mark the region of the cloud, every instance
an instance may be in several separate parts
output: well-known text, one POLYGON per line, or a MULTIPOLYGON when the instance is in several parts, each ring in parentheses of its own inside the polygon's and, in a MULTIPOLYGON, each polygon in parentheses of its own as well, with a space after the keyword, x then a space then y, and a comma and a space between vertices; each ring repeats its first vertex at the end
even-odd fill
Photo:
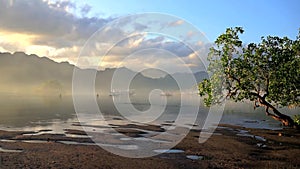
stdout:
MULTIPOLYGON (((41 49, 41 46, 46 46, 43 48, 54 48, 60 50, 60 48, 74 48, 74 46, 82 46, 87 39, 96 31, 111 20, 111 18, 84 17, 79 17, 70 12, 77 8, 76 4, 70 1, 25 0, 15 0, 13 1, 1 1, 0 10, 0 33, 6 33, 5 43, 0 41, 0 46, 6 50, 20 50, 20 47, 24 52, 28 47, 27 51, 32 51, 33 47, 40 46, 37 48, 41 49), (17 33, 19 37, 34 36, 37 38, 24 39, 20 39, 16 37, 17 33), (7 44, 11 45, 10 49, 6 49, 7 44), (16 49, 11 49, 11 48, 14 44, 16 49), (19 43, 26 43, 24 44, 17 44, 19 43)), ((82 13, 88 13, 91 7, 86 5, 81 8, 82 13)))
POLYGON ((192 71, 199 71, 204 70, 204 66, 201 59, 199 57, 205 58, 207 54, 209 46, 202 46, 199 51, 194 51, 187 46, 181 42, 176 41, 162 36, 148 34, 144 34, 127 38, 114 45, 115 46, 105 47, 110 49, 103 59, 97 61, 102 63, 100 63, 101 67, 100 69, 104 69, 105 66, 117 67, 121 67, 125 66, 134 70, 139 70, 143 68, 166 68, 172 71, 182 71, 188 67, 191 67, 192 71))
POLYGON ((64 10, 66 4, 58 7, 44 1, 33 1, 15 0, 11 6, 8 1, 2 1, 3 5, 0 6, 0 24, 2 29, 13 31, 21 33, 29 33, 49 35, 54 35, 58 36, 63 35, 71 28, 71 23, 73 19, 72 15, 68 14, 68 12, 64 10))
POLYGON ((9 52, 9 51, 0 46, 0 52, 3 53, 9 52))
POLYGON ((108 53, 108 55, 116 55, 120 56, 120 60, 121 59, 136 52, 146 49, 154 49, 165 50, 173 54, 178 57, 188 57, 189 53, 193 53, 192 49, 191 49, 183 43, 181 42, 175 41, 173 40, 160 35, 144 34, 140 34, 142 35, 136 35, 125 39, 116 44, 112 44, 109 48, 111 48, 108 53))
POLYGON ((177 21, 170 22, 168 25, 172 27, 174 26, 178 26, 183 24, 185 22, 182 20, 175 20, 177 21))
MULTIPOLYGON (((94 32, 116 18, 86 17, 92 7, 87 4, 79 6, 71 1, 43 0, 14 0, 9 1, 1 1, 0 8, 0 51, 7 52, 23 51, 29 54, 36 54, 40 56, 46 56, 56 61, 68 61, 75 64, 82 47, 94 32)), ((173 71, 178 71, 187 66, 194 67, 201 66, 201 63, 194 53, 195 52, 183 43, 161 34, 154 34, 146 31, 150 28, 149 22, 143 22, 143 19, 133 16, 122 19, 115 25, 106 26, 98 34, 101 39, 95 39, 89 46, 85 46, 87 53, 83 53, 84 57, 81 62, 86 66, 93 65, 99 65, 98 55, 105 50, 110 49, 105 57, 101 62, 101 66, 112 67, 116 67, 125 64, 130 67, 147 67, 152 68, 165 67, 173 71), (139 34, 126 38, 126 31, 139 32, 139 34), (172 57, 163 57, 167 53, 175 55, 172 57), (149 49, 154 49, 147 52, 141 52, 149 49), (125 37, 125 39, 119 41, 121 37, 125 37), (136 57, 128 57, 132 55, 136 55, 136 57), (114 44, 117 40, 118 44, 114 44)), ((161 21, 159 17, 156 23, 152 23, 158 26, 170 27, 175 30, 174 27, 184 25, 184 20, 174 20, 170 22, 161 21)), ((194 37, 195 32, 188 32, 183 39, 188 40, 194 37)), ((201 42, 196 42, 198 46, 203 45, 201 42)), ((207 50, 199 51, 205 53, 207 50)))
POLYGON ((84 16, 89 13, 92 8, 90 5, 86 4, 85 5, 81 7, 80 11, 83 16, 84 16))

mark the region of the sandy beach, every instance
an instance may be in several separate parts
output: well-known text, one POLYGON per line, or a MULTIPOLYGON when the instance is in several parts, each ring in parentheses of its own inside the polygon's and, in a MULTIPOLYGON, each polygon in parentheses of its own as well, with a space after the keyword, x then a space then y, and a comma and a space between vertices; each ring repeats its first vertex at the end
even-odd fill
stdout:
MULTIPOLYGON (((300 132, 293 129, 273 130, 253 129, 227 125, 220 125, 217 129, 212 137, 206 142, 202 144, 198 144, 199 130, 193 130, 176 146, 172 149, 181 151, 170 153, 164 153, 153 157, 138 159, 121 157, 108 152, 96 145, 82 144, 67 144, 72 142, 81 143, 92 143, 91 139, 82 137, 78 138, 70 137, 60 134, 48 134, 34 135, 34 133, 18 131, 0 131, 0 146, 2 151, 0 153, 0 168, 66 168, 121 168, 125 169, 144 168, 224 168, 300 168, 300 132)), ((134 137, 139 137, 135 130, 130 126, 123 126, 122 133, 134 137)), ((85 135, 84 131, 74 130, 65 130, 70 134, 85 135)), ((148 129, 158 130, 158 128, 149 126, 148 129)))

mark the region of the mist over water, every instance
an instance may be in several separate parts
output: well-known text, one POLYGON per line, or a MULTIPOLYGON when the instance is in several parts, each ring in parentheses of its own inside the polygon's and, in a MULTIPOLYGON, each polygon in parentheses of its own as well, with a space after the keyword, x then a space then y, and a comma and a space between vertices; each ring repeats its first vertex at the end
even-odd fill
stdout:
MULTIPOLYGON (((72 75, 74 67, 67 63, 57 63, 45 58, 41 58, 34 55, 27 55, 23 53, 19 53, 11 54, 5 53, 0 55, 1 76, 0 81, 0 128, 7 130, 22 129, 26 128, 26 130, 42 128, 60 128, 56 130, 62 130, 62 128, 71 128, 74 123, 78 123, 77 115, 74 109, 72 97, 72 75)), ((163 110, 162 114, 150 122, 160 124, 166 121, 175 121, 179 111, 182 106, 181 103, 184 102, 185 113, 187 118, 189 117, 189 110, 194 110, 196 106, 200 105, 196 124, 200 129, 207 116, 208 108, 203 106, 202 98, 199 103, 194 102, 200 98, 196 92, 196 84, 188 83, 191 74, 176 74, 172 75, 166 74, 157 78, 146 77, 143 74, 150 72, 137 73, 125 68, 120 68, 119 82, 122 82, 129 75, 134 77, 130 84, 129 89, 122 88, 124 84, 120 83, 115 84, 113 89, 110 83, 116 69, 106 69, 102 71, 90 70, 80 70, 82 73, 96 71, 95 86, 95 92, 92 97, 97 101, 99 109, 106 119, 110 120, 116 117, 121 117, 126 123, 130 123, 130 119, 126 119, 120 111, 116 108, 116 104, 120 107, 125 114, 135 119, 138 114, 133 113, 135 109, 140 112, 148 112, 153 105, 152 113, 159 113, 155 110, 163 110), (180 93, 173 76, 182 81, 187 82, 180 93), (157 90, 152 99, 148 100, 152 91, 157 90), (124 97, 126 94, 130 94, 130 101, 124 97), (165 108, 161 105, 166 101, 165 108)), ((273 129, 280 128, 280 123, 265 115, 263 108, 253 109, 252 103, 237 103, 227 102, 221 123, 233 124, 248 127, 269 128, 273 129)), ((92 120, 97 121, 96 111, 90 110, 86 110, 86 121, 92 120)), ((282 108, 281 110, 285 113, 292 116, 299 112, 299 108, 294 109, 282 108)), ((207 73, 203 72, 198 72, 193 74, 198 82, 207 77, 207 73)), ((143 121, 151 117, 151 112, 138 117, 143 121)), ((83 101, 89 101, 85 99, 85 91, 83 87, 82 94, 83 101)))
MULTIPOLYGON (((63 130, 63 128, 72 128, 72 125, 77 124, 78 122, 71 95, 42 96, 40 95, 17 95, 13 93, 1 93, 0 98, 0 128, 6 130, 24 130, 51 128, 55 130, 56 127, 61 128, 59 130, 63 130)), ((127 102, 123 95, 115 96, 109 96, 109 93, 98 94, 98 97, 95 95, 100 110, 106 120, 120 119, 127 123, 136 123, 127 119, 117 110, 115 104, 116 104, 126 107, 131 104, 136 109, 142 112, 148 111, 151 106, 160 110, 160 109, 164 108, 162 115, 150 123, 155 124, 162 124, 166 122, 175 121, 179 112, 181 99, 186 99, 185 112, 187 119, 189 116, 189 109, 193 109, 199 104, 194 102, 195 98, 200 96, 193 94, 184 94, 180 97, 175 95, 167 97, 158 95, 156 97, 156 102, 150 104, 148 95, 137 94, 130 97, 131 103, 127 102), (162 100, 166 99, 167 103, 165 107, 162 107, 162 100)), ((276 129, 281 128, 280 124, 264 114, 264 110, 262 109, 253 110, 253 107, 251 103, 235 103, 229 102, 226 106, 221 123, 239 125, 247 127, 264 128, 276 129)), ((207 116, 208 108, 204 106, 201 102, 196 122, 196 126, 201 127, 207 116)), ((101 125, 96 113, 86 109, 86 124, 91 123, 101 125)), ((299 109, 290 109, 284 108, 281 110, 290 115, 294 115, 298 113, 299 109)), ((150 114, 143 114, 143 118, 147 119, 150 114)), ((130 114, 130 109, 126 112, 133 117, 137 114, 130 114)), ((184 125, 193 125, 191 124, 181 124, 184 125)))

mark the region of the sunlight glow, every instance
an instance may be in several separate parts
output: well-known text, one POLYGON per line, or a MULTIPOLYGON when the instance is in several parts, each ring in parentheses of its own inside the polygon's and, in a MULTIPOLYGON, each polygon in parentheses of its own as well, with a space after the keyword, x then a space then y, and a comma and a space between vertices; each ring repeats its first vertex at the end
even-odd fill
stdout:
POLYGON ((13 44, 17 44, 19 46, 24 46, 22 47, 28 46, 32 44, 33 40, 38 39, 38 35, 27 34, 21 33, 12 32, 2 31, 0 29, 0 43, 13 44))

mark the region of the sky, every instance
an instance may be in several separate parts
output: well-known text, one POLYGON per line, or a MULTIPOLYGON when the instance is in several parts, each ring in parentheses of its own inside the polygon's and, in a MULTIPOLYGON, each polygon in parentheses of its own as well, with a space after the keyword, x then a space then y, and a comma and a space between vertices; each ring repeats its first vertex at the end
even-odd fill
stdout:
MULTIPOLYGON (((125 1, 113 0, 106 1, 92 0, 81 1, 63 0, 0 0, 0 52, 11 52, 22 51, 28 54, 36 54, 40 56, 45 56, 58 62, 67 61, 74 64, 78 61, 78 57, 88 39, 98 30, 115 21, 120 18, 136 14, 140 14, 147 12, 167 14, 175 17, 182 18, 177 20, 178 23, 182 21, 192 25, 202 32, 209 42, 212 42, 229 27, 242 26, 246 32, 240 37, 245 43, 256 42, 260 41, 261 36, 274 35, 283 37, 286 36, 294 40, 297 35, 300 24, 300 0, 294 0, 208 0, 204 1, 198 0, 192 0, 188 1, 178 0, 174 1, 168 0, 163 1, 159 0, 144 1, 138 0, 129 0, 125 1)), ((147 35, 136 37, 126 41, 125 45, 116 45, 114 55, 110 55, 105 58, 105 65, 113 67, 119 64, 121 60, 116 58, 126 53, 140 49, 139 45, 143 45, 143 49, 149 47, 168 48, 170 52, 174 51, 178 54, 182 54, 181 58, 191 59, 185 65, 191 65, 194 61, 193 53, 178 51, 180 42, 166 38, 161 38, 147 35), (120 52, 126 50, 126 52, 120 52)), ((123 36, 125 29, 115 28, 108 32, 104 38, 99 50, 103 50, 112 45, 108 43, 115 36, 123 36)), ((144 30, 149 25, 140 25, 139 27, 135 27, 136 31, 144 30)), ((149 56, 147 58, 150 63, 155 60, 149 56)), ((147 54, 152 52, 142 52, 145 59, 147 54)), ((90 64, 91 60, 88 59, 83 63, 90 64)), ((132 67, 138 65, 138 62, 133 62, 132 67)), ((174 61, 174 65, 179 64, 179 61, 174 61)))
POLYGON ((116 0, 100 2, 96 0, 87 0, 86 2, 93 5, 90 13, 105 16, 120 16, 128 14, 133 14, 145 12, 159 12, 174 15, 184 19, 193 24, 201 30, 206 33, 209 40, 213 41, 228 27, 242 26, 246 31, 243 37, 245 42, 258 42, 262 36, 270 35, 287 36, 294 39, 296 36, 300 27, 300 0, 245 0, 241 1, 237 0, 192 0, 188 1, 182 0, 167 0, 163 1, 159 0, 143 1, 138 0, 116 1, 116 0))

